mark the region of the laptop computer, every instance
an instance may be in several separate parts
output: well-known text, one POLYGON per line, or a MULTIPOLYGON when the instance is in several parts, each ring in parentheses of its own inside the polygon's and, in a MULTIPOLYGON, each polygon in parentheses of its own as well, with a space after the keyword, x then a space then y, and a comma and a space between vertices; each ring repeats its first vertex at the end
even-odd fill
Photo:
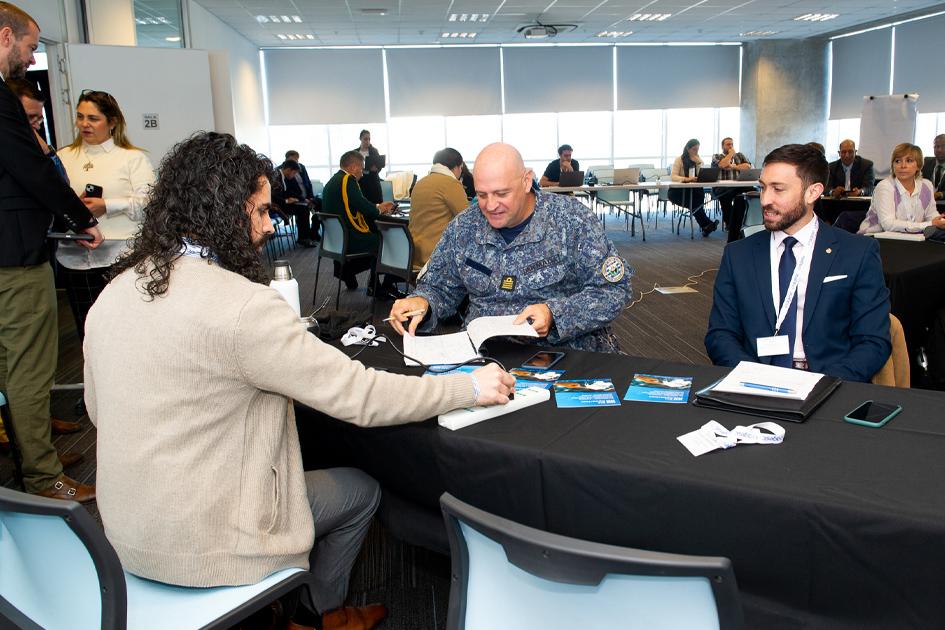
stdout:
POLYGON ((704 167, 699 170, 697 177, 697 182, 702 183, 714 183, 718 181, 720 168, 704 167))
POLYGON ((584 171, 576 171, 566 172, 562 171, 560 175, 558 186, 563 187, 578 187, 584 185, 584 171))
POLYGON ((761 169, 748 169, 737 172, 736 181, 757 181, 759 178, 761 173, 761 169))
POLYGON ((641 172, 641 168, 632 167, 614 170, 613 181, 613 185, 619 185, 638 184, 641 172))

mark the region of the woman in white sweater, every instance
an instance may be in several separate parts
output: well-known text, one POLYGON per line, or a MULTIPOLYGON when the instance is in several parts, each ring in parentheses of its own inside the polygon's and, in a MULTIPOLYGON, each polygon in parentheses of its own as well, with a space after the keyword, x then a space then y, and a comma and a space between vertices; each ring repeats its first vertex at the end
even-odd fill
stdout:
POLYGON ((880 232, 896 232, 919 233, 931 225, 945 229, 945 221, 936 208, 932 183, 922 178, 921 169, 923 161, 922 151, 918 146, 908 143, 901 143, 894 148, 891 160, 891 175, 879 183, 874 190, 871 205, 864 220, 861 224, 858 233, 865 234, 880 232))
POLYGON ((80 338, 84 338, 84 325, 87 312, 106 284, 109 268, 126 247, 126 241, 137 231, 150 188, 154 181, 153 167, 145 152, 132 144, 126 135, 124 117, 114 97, 103 91, 84 90, 79 98, 76 110, 76 137, 73 143, 57 152, 64 166, 72 187, 97 219, 105 240, 99 248, 91 250, 67 243, 60 246, 57 253, 57 261, 63 268, 63 277, 80 338))
MULTIPOLYGON (((719 222, 710 220, 707 216, 704 209, 704 190, 700 188, 671 188, 669 192, 669 200, 679 206, 689 208, 692 215, 696 220, 704 237, 717 229, 719 222)), ((698 155, 700 144, 697 139, 692 139, 687 142, 681 155, 675 159, 671 172, 672 181, 678 183, 692 183, 698 180, 697 174, 703 163, 702 159, 698 155)))

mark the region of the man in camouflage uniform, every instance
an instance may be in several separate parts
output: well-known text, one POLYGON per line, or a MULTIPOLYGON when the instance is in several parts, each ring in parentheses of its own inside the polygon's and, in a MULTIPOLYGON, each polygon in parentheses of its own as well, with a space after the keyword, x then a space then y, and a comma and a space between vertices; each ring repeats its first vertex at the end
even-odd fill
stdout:
POLYGON ((631 298, 630 277, 632 272, 605 234, 600 222, 588 209, 572 197, 543 193, 533 186, 533 170, 526 169, 518 151, 508 145, 498 143, 487 146, 476 160, 474 175, 477 197, 472 206, 449 223, 413 294, 395 302, 391 310, 392 326, 402 334, 432 329, 440 318, 452 315, 467 294, 470 301, 467 322, 481 316, 517 314, 516 324, 528 321, 539 334, 537 344, 616 353, 619 345, 609 326, 631 298), (422 309, 424 314, 410 317, 405 314, 422 309))

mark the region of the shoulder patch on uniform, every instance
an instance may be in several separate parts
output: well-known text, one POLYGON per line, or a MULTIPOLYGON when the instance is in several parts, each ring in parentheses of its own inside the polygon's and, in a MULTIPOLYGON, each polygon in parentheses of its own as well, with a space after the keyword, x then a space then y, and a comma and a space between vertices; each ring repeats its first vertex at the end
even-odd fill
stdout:
POLYGON ((615 283, 619 282, 625 276, 625 267, 621 258, 617 256, 610 256, 604 260, 601 266, 601 272, 603 276, 608 282, 615 283))

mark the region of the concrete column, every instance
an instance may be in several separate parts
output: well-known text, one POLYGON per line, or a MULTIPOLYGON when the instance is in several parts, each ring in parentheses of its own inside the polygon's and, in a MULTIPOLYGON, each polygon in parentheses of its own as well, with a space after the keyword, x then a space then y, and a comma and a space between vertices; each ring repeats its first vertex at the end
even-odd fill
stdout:
POLYGON ((137 46, 133 4, 133 0, 89 0, 86 5, 87 9, 89 43, 100 45, 114 45, 137 46))
POLYGON ((759 168, 766 153, 781 145, 814 141, 824 144, 828 115, 829 49, 827 40, 813 38, 804 40, 773 40, 746 42, 743 47, 740 135, 742 149, 759 168))

